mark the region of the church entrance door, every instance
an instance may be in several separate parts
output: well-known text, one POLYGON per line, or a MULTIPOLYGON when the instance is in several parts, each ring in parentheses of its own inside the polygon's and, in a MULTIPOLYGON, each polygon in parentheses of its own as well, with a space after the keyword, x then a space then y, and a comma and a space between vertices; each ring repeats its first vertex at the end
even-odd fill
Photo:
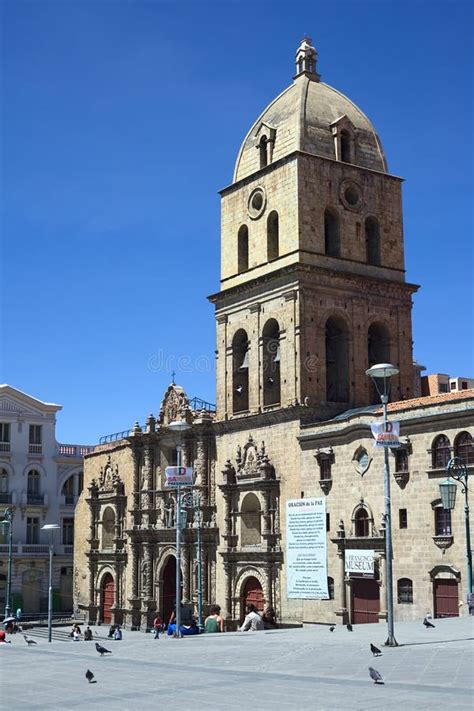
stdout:
POLYGON ((174 556, 170 556, 164 568, 162 580, 162 602, 160 610, 163 623, 167 625, 174 608, 176 593, 176 559, 174 556))
POLYGON ((458 595, 458 584, 457 580, 451 579, 436 579, 434 582, 434 617, 439 618, 459 616, 458 595))
POLYGON ((115 591, 115 586, 113 578, 111 574, 107 573, 102 580, 101 609, 101 619, 104 624, 110 624, 112 620, 112 614, 111 609, 114 603, 115 591))
POLYGON ((243 586, 241 596, 241 619, 243 622, 246 612, 245 612, 247 604, 254 604, 258 612, 263 612, 264 608, 264 597, 261 585, 257 578, 252 576, 246 580, 243 586))

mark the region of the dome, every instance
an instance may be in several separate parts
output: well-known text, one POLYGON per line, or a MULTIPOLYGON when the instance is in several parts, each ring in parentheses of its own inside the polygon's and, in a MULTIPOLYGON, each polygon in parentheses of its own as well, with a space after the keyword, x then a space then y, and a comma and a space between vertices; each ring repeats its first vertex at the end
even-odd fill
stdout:
POLYGON ((362 111, 344 95, 321 81, 316 71, 316 52, 309 38, 304 38, 296 54, 297 72, 291 85, 272 101, 255 122, 245 138, 238 155, 233 178, 235 182, 252 174, 269 163, 273 163, 297 150, 325 158, 344 161, 361 167, 387 173, 387 166, 380 141, 371 123, 362 111), (272 154, 262 165, 260 150, 262 139, 272 154), (341 134, 345 134, 348 141, 349 153, 341 158, 341 134))

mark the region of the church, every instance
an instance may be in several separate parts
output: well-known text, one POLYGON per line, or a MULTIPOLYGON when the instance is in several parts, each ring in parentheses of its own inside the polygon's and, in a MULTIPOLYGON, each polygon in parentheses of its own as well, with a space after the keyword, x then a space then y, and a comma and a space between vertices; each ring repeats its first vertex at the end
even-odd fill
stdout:
POLYGON ((199 591, 206 614, 212 603, 219 603, 230 631, 242 620, 246 602, 273 607, 281 623, 380 622, 387 617, 383 467, 383 454, 373 446, 370 424, 382 421, 380 399, 365 371, 376 363, 394 363, 399 373, 392 378, 389 417, 400 422, 401 446, 391 451, 394 620, 415 619, 431 611, 436 617, 466 614, 465 540, 461 494, 453 511, 442 508, 439 490, 449 458, 459 456, 468 468, 474 465, 474 390, 421 397, 419 368, 412 359, 412 296, 419 288, 405 281, 401 177, 390 175, 380 139, 370 121, 351 100, 321 81, 312 40, 304 38, 297 50, 292 84, 268 105, 249 130, 238 153, 232 183, 221 191, 221 291, 210 296, 216 319, 216 406, 190 397, 180 385, 170 384, 157 413, 128 431, 106 439, 84 458, 84 488, 76 509, 74 560, 74 602, 90 621, 126 623, 135 628, 149 628, 157 610, 166 621, 175 601, 177 515, 174 491, 166 487, 165 468, 177 463, 177 447, 182 447, 183 464, 194 468, 196 496, 186 509, 180 558, 183 602, 196 610, 199 591), (288 503, 318 500, 324 512, 325 541, 324 584, 316 595, 290 592, 289 570, 288 503), (359 576, 349 565, 349 560, 369 560, 370 575, 359 576), (178 419, 189 425, 180 438, 167 426, 178 419))

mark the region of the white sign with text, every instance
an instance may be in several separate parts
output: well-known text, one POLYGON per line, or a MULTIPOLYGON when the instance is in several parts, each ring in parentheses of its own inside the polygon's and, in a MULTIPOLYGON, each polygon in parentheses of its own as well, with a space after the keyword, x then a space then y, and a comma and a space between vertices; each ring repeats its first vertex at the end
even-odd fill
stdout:
POLYGON ((288 501, 286 507, 287 553, 287 595, 289 599, 328 599, 327 570, 326 517, 325 498, 307 498, 288 501))
POLYGON ((361 577, 374 578, 374 550, 350 549, 345 549, 345 573, 352 577, 361 577))

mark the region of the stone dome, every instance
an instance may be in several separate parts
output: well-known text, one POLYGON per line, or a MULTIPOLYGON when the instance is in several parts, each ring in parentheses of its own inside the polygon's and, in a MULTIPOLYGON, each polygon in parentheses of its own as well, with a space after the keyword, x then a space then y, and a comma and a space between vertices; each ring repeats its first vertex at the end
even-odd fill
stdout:
POLYGON ((267 163, 272 163, 296 151, 301 151, 325 158, 344 161, 361 167, 387 173, 387 165, 380 141, 370 121, 360 109, 344 95, 321 81, 316 71, 316 52, 309 38, 304 38, 296 54, 296 73, 293 83, 269 104, 253 125, 244 140, 237 158, 233 181, 237 181, 251 175, 262 167, 259 149, 263 135, 272 153, 267 163), (338 156, 338 136, 342 131, 350 137, 351 150, 349 159, 338 156))

